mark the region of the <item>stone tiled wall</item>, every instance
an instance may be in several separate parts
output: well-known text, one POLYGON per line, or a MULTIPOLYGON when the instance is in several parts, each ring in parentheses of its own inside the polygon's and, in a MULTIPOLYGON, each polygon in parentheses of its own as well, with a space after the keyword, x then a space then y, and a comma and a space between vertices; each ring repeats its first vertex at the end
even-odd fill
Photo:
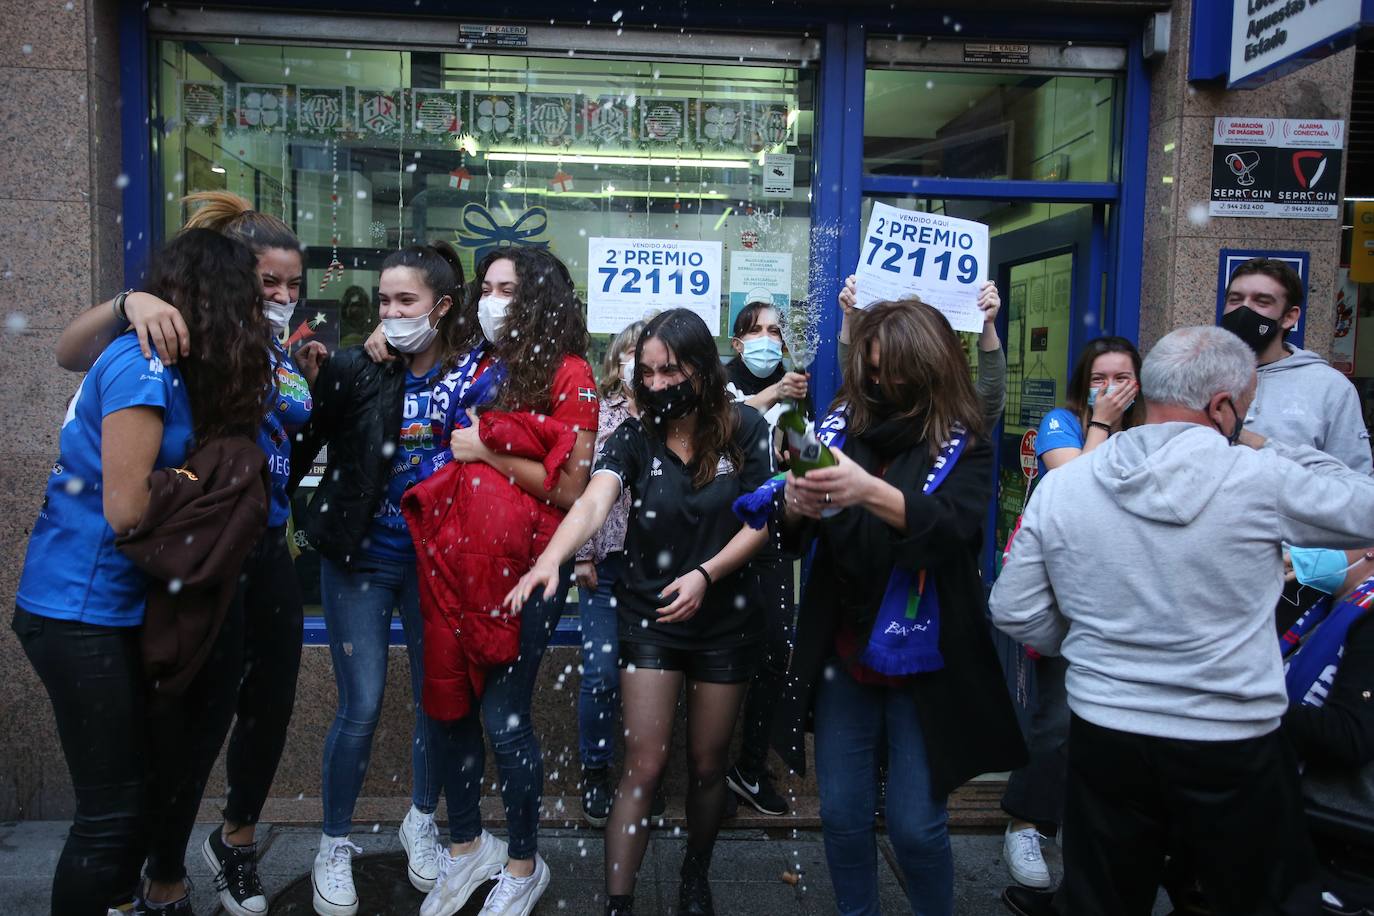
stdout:
POLYGON ((1186 79, 1192 0, 1175 0, 1169 54, 1153 66, 1141 318, 1142 345, 1148 346, 1173 327, 1214 323, 1219 250, 1228 246, 1309 251, 1311 256, 1305 347, 1327 356, 1335 330, 1333 300, 1340 239, 1338 220, 1208 218, 1213 120, 1218 116, 1284 118, 1349 119, 1355 57, 1353 47, 1256 90, 1229 91, 1191 85, 1186 79))
MULTIPOLYGON (((79 378, 58 368, 52 354, 58 331, 84 307, 121 289, 123 243, 120 222, 117 24, 115 0, 0 0, 0 17, 6 42, 0 57, 0 338, 0 409, 8 431, 0 435, 0 604, 11 607, 30 527, 40 501, 45 477, 56 455, 58 426, 79 378)), ((0 818, 57 816, 71 808, 70 791, 45 696, 9 627, 5 609, 0 640, 0 818)))

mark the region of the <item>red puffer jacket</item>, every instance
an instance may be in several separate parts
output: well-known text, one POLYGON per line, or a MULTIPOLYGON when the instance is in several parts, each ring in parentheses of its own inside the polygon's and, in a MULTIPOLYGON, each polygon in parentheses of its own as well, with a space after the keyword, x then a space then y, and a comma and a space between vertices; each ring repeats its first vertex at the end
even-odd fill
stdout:
MULTIPOLYGON (((416 546, 423 622, 424 710, 433 718, 446 721, 468 716, 482 692, 487 669, 514 661, 518 654, 520 618, 502 608, 502 599, 543 552, 565 512, 527 493, 486 463, 450 463, 405 493, 401 507, 416 546)), ((491 450, 542 462, 547 472, 545 487, 551 490, 575 443, 575 431, 559 421, 533 413, 488 412, 480 417, 477 430, 483 443, 491 450)))

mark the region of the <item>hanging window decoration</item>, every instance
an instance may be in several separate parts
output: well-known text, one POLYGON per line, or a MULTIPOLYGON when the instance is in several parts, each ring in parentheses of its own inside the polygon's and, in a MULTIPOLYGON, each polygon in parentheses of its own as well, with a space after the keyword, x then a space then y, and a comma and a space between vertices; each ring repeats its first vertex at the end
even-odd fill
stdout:
POLYGON ((549 182, 549 188, 552 193, 561 193, 573 190, 574 186, 574 177, 570 174, 559 167, 549 182))
POLYGON ((652 99, 641 102, 640 113, 640 141, 649 144, 681 144, 687 140, 688 118, 688 102, 684 99, 652 99))
POLYGON ((180 111, 179 116, 180 123, 187 128, 194 128, 209 132, 223 126, 225 118, 225 109, 226 87, 221 83, 179 80, 180 111))
POLYGON ((631 107, 625 99, 620 97, 603 96, 596 99, 585 99, 583 126, 583 138, 599 147, 607 144, 616 145, 625 145, 633 140, 633 121, 631 107))
POLYGON ((520 95, 513 93, 485 93, 471 92, 469 98, 470 114, 469 125, 479 139, 488 143, 515 140, 519 138, 520 95))
POLYGON ((788 106, 780 103, 756 101, 752 103, 749 143, 748 147, 753 153, 779 146, 787 142, 790 130, 788 106))
POLYGON ((361 130, 382 136, 392 136, 402 128, 401 90, 359 89, 355 91, 356 123, 361 130))
POLYGON ((238 129, 271 132, 284 131, 287 112, 286 85, 240 83, 237 87, 237 102, 234 121, 238 129))
POLYGON ((414 134, 430 134, 451 135, 458 134, 463 128, 461 93, 456 90, 420 88, 410 90, 411 113, 410 128, 414 134))
POLYGON ((342 87, 301 87, 295 89, 297 132, 304 135, 334 135, 344 129, 345 91, 342 87))
POLYGON ((479 261, 491 252, 504 248, 522 246, 545 248, 550 242, 537 238, 544 234, 548 226, 547 211, 544 207, 534 207, 527 209, 514 218, 509 225, 500 225, 491 211, 479 204, 471 203, 464 207, 461 217, 463 229, 455 234, 461 248, 473 250, 474 261, 479 261))
POLYGON ((747 119, 741 103, 729 100, 698 99, 694 107, 696 111, 696 136, 699 143, 714 149, 725 149, 740 146, 747 119))
POLYGON ((527 127, 527 136, 530 142, 551 147, 571 145, 574 139, 577 107, 576 96, 564 94, 529 94, 526 99, 527 127))

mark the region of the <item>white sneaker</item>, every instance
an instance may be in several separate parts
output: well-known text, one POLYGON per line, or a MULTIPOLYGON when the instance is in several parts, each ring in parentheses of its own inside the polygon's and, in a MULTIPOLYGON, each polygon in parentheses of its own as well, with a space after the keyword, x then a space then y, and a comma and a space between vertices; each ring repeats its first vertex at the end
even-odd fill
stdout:
POLYGON ((352 877, 351 860, 353 852, 361 853, 362 849, 349 841, 347 837, 332 837, 324 835, 312 869, 313 904, 315 912, 321 916, 354 916, 358 911, 358 898, 352 877))
POLYGON ((432 890, 428 894, 420 908, 420 916, 451 916, 461 910, 476 889, 501 873, 508 856, 507 844, 484 830, 478 838, 478 846, 473 852, 455 857, 449 854, 448 848, 441 847, 438 862, 438 874, 432 890))
POLYGON ((1034 827, 1012 832, 1010 823, 1005 831, 1003 856, 1006 861, 1013 880, 1022 885, 1045 890, 1051 886, 1051 879, 1049 871, 1042 854, 1040 843, 1042 836, 1034 827))
POLYGON ((426 893, 433 889, 439 872, 440 848, 437 829, 433 814, 424 814, 412 805, 406 817, 400 825, 399 836, 408 860, 408 879, 417 890, 426 893))
POLYGON ((543 859, 536 854, 534 870, 530 876, 522 878, 514 877, 503 867, 498 878, 498 883, 488 896, 478 916, 529 916, 550 883, 551 873, 543 859))

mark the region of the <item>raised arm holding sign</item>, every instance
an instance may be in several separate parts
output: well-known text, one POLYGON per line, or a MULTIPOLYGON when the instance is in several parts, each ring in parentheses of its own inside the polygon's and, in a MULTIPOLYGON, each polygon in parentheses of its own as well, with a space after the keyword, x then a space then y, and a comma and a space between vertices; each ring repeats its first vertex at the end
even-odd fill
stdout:
POLYGON ((857 307, 864 308, 876 301, 895 300, 914 295, 942 312, 956 331, 979 332, 983 327, 984 316, 978 305, 979 292, 987 279, 988 251, 988 230, 985 224, 930 213, 902 210, 874 201, 856 272, 857 282, 857 307))

